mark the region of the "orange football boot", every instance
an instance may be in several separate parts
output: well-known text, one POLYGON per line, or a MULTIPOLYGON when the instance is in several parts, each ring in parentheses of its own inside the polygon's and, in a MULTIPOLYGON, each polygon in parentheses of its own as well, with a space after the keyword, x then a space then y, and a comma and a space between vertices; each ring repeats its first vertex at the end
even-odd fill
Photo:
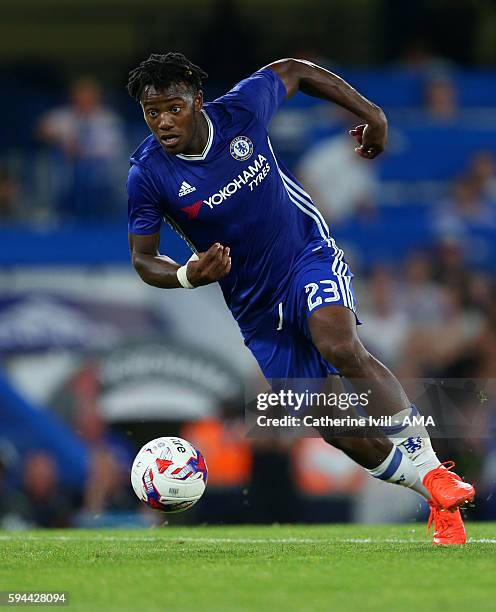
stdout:
POLYGON ((427 526, 427 534, 434 521, 434 529, 433 544, 438 545, 462 545, 466 543, 466 533, 460 511, 458 508, 454 511, 450 511, 438 508, 431 500, 429 503, 431 510, 427 526))
POLYGON ((456 465, 453 461, 448 461, 427 473, 423 480, 423 484, 429 492, 434 503, 441 509, 453 511, 467 502, 473 501, 475 494, 475 490, 473 486, 468 483, 463 482, 459 476, 450 470, 456 465))

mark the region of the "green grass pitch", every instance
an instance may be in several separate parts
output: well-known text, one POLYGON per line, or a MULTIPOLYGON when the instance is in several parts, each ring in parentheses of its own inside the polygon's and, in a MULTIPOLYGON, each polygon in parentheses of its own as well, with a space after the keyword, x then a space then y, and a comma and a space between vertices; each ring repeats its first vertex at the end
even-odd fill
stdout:
POLYGON ((87 530, 0 532, 0 590, 35 591, 68 591, 70 600, 66 610, 128 610, 204 612, 268 611, 307 612, 361 610, 496 610, 496 523, 468 524, 469 542, 465 547, 434 547, 425 536, 425 527, 419 524, 395 526, 299 526, 167 527, 145 530, 87 530))

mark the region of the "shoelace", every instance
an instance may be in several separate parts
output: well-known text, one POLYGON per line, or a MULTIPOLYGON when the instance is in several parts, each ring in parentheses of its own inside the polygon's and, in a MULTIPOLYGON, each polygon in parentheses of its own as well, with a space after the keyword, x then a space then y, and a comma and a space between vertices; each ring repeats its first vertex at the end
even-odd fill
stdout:
POLYGON ((456 465, 454 461, 446 461, 442 463, 436 469, 431 472, 434 472, 430 475, 429 480, 433 480, 437 478, 441 478, 445 477, 446 473, 450 471, 456 465), (439 469, 442 465, 445 469, 443 470, 439 469))
POLYGON ((433 477, 437 477, 441 476, 447 471, 449 471, 454 468, 456 464, 455 463, 454 461, 445 461, 440 464, 433 475, 433 477), (442 465, 446 469, 444 470, 440 470, 440 469, 442 465))
POLYGON ((451 526, 449 520, 447 520, 448 516, 447 511, 438 510, 433 506, 431 506, 431 510, 428 521, 426 531, 427 536, 433 521, 435 530, 441 535, 451 526), (435 519, 437 514, 437 520, 435 519))
POLYGON ((426 536, 428 536, 430 529, 435 517, 436 510, 434 506, 432 504, 431 508, 426 529, 426 536))
POLYGON ((441 535, 448 529, 452 526, 449 520, 449 515, 447 510, 436 510, 435 508, 431 508, 431 512, 429 516, 429 520, 427 522, 427 528, 426 535, 428 534, 432 524, 434 521, 434 529, 441 535), (436 518, 436 513, 437 515, 437 521, 436 518))

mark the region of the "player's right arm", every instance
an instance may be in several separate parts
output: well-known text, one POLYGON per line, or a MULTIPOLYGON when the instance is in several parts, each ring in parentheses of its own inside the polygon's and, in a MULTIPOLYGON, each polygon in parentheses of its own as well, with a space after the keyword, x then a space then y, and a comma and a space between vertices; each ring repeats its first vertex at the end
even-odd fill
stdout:
POLYGON ((197 287, 219 281, 230 272, 231 266, 230 249, 218 243, 213 244, 206 252, 199 253, 182 266, 160 252, 160 230, 163 220, 163 212, 160 205, 160 195, 157 191, 155 182, 145 169, 139 165, 132 165, 129 172, 127 184, 128 198, 129 244, 133 266, 143 281, 150 285, 161 288, 197 287), (178 270, 185 267, 181 271, 178 276, 178 270))
MULTIPOLYGON (((160 233, 141 235, 129 233, 129 243, 133 266, 143 281, 150 285, 161 288, 178 288, 182 286, 177 275, 177 271, 181 266, 168 257, 159 253, 160 239, 160 233)), ((231 266, 230 249, 215 242, 206 252, 198 253, 198 261, 190 260, 187 264, 186 275, 189 282, 195 287, 206 285, 220 280, 230 272, 231 266)))

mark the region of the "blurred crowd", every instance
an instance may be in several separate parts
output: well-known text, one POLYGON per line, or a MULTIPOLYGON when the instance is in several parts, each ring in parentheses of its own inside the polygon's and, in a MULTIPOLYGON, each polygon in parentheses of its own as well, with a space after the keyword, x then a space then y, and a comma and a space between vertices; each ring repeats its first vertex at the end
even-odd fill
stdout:
POLYGON ((29 223, 52 222, 62 223, 77 220, 89 221, 119 219, 124 212, 125 192, 124 188, 130 151, 124 122, 119 113, 105 104, 100 84, 94 78, 83 76, 70 84, 65 102, 40 114, 33 123, 28 152, 23 147, 15 148, 5 155, 0 168, 0 222, 20 221, 29 223))

